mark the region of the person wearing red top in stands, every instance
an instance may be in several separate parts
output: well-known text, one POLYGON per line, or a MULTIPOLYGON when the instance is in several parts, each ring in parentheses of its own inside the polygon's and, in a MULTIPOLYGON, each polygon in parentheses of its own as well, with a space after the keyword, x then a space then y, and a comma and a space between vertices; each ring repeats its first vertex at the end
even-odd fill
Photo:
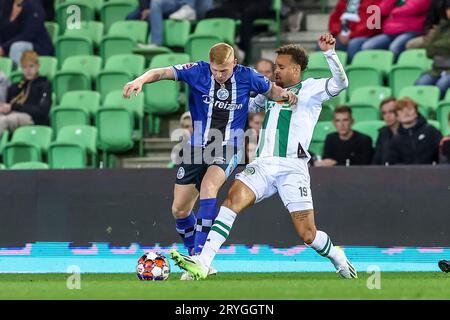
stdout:
POLYGON ((347 51, 348 55, 348 62, 350 63, 354 55, 360 48, 363 42, 369 38, 378 34, 382 31, 375 28, 369 30, 368 23, 368 19, 373 14, 373 10, 368 10, 370 6, 377 5, 383 0, 339 0, 329 19, 329 31, 337 39, 336 49, 347 51))
POLYGON ((393 51, 395 61, 401 52, 405 50, 406 43, 410 40, 422 34, 424 25, 427 18, 431 0, 383 0, 379 5, 383 21, 382 24, 382 33, 374 37, 368 39, 361 45, 361 50, 382 49, 393 51))

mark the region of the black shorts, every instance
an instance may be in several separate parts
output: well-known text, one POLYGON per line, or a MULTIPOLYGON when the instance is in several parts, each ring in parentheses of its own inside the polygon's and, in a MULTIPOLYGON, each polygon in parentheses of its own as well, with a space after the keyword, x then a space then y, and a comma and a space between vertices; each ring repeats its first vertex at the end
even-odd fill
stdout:
POLYGON ((201 182, 209 167, 215 165, 223 169, 227 179, 241 161, 243 154, 243 150, 233 146, 223 146, 221 154, 215 154, 205 150, 203 147, 191 147, 191 155, 183 155, 183 162, 178 167, 176 178, 176 184, 182 185, 195 184, 196 189, 200 191, 201 182), (184 159, 190 160, 188 162, 184 159))

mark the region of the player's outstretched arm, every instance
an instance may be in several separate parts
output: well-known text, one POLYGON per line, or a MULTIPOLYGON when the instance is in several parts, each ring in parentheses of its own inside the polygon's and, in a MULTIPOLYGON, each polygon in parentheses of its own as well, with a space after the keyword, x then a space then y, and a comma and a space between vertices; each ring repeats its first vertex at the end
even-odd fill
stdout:
POLYGON ((343 67, 335 51, 336 40, 331 34, 327 33, 320 36, 318 43, 320 48, 324 53, 326 59, 332 73, 332 77, 328 83, 327 89, 330 95, 335 96, 348 87, 348 79, 343 67))
POLYGON ((134 91, 137 96, 142 90, 142 86, 146 83, 151 83, 156 82, 162 80, 175 80, 175 77, 173 69, 169 67, 164 68, 158 68, 149 70, 134 80, 126 84, 123 89, 123 96, 128 99, 134 91))

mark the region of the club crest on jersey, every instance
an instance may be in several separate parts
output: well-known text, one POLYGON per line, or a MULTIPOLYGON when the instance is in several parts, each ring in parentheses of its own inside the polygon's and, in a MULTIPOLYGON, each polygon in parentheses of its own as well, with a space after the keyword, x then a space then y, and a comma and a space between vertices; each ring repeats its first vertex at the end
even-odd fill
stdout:
POLYGON ((248 167, 244 170, 244 174, 248 176, 251 175, 253 175, 255 172, 255 168, 253 167, 248 167))
POLYGON ((177 179, 182 179, 184 177, 185 173, 185 169, 182 167, 180 167, 177 172, 177 179))
POLYGON ((229 95, 229 91, 227 89, 223 88, 222 88, 218 90, 216 96, 217 94, 217 98, 221 100, 225 100, 228 99, 229 95))

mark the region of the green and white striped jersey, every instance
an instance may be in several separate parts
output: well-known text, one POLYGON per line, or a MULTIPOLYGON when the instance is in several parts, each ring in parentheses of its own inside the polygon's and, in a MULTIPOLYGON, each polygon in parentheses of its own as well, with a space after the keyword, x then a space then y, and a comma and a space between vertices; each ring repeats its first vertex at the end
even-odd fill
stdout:
POLYGON ((286 102, 277 102, 266 98, 264 103, 266 115, 264 120, 256 153, 256 157, 291 157, 298 158, 300 153, 304 150, 308 150, 314 127, 319 117, 322 108, 321 103, 325 92, 324 88, 325 82, 321 80, 308 79, 292 87, 287 89, 297 93, 298 99, 297 105, 292 107, 286 102), (322 87, 320 91, 319 86, 322 87))
POLYGON ((309 158, 308 149, 312 138, 313 132, 321 111, 323 102, 337 95, 348 86, 348 80, 335 52, 331 50, 324 53, 333 75, 333 78, 314 79, 310 78, 303 81, 292 87, 286 89, 295 92, 298 97, 298 101, 297 105, 292 107, 286 102, 279 102, 271 100, 262 95, 259 95, 251 102, 250 111, 265 111, 266 114, 261 131, 256 153, 256 157, 276 157, 309 158))

